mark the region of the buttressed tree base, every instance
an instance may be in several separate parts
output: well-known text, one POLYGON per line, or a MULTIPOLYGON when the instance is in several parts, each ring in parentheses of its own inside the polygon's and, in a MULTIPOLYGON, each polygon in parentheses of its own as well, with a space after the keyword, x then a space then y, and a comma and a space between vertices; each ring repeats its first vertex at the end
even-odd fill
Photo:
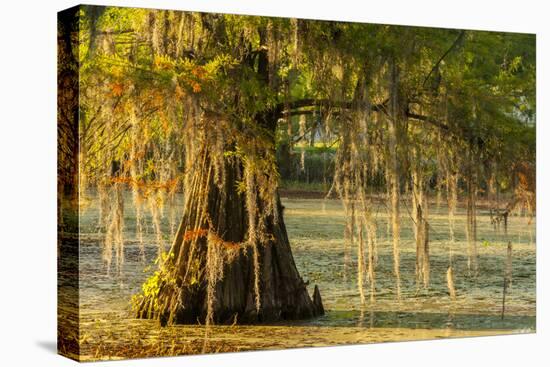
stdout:
POLYGON ((58 353, 80 361, 164 356, 535 332, 536 318, 536 174, 535 35, 525 34, 130 8, 79 5, 58 14, 58 353))

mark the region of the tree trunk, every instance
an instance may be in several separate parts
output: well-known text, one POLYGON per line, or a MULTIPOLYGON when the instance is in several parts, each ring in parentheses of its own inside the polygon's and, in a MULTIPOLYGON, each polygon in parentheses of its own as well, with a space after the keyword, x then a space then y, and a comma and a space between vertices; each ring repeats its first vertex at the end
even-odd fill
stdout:
POLYGON ((172 254, 162 266, 166 268, 174 267, 173 285, 169 279, 162 279, 157 296, 144 296, 138 308, 138 317, 160 319, 161 324, 172 323, 182 324, 205 323, 210 315, 214 323, 251 323, 310 318, 324 313, 319 293, 314 304, 307 291, 306 285, 298 273, 291 250, 282 213, 283 209, 277 197, 277 218, 268 215, 265 226, 269 239, 266 243, 257 245, 259 268, 259 293, 260 309, 256 308, 254 249, 244 241, 248 228, 245 195, 238 191, 235 183, 243 180, 241 162, 226 159, 224 187, 219 187, 213 183, 211 168, 197 174, 197 180, 186 205, 186 213, 180 225, 170 252, 172 254), (208 246, 215 246, 224 260, 221 264, 223 275, 214 281, 213 292, 208 295, 208 246), (202 201, 200 193, 206 187, 207 194, 202 201), (206 210, 205 215, 201 215, 202 204, 206 210), (199 230, 195 229, 195 223, 200 223, 199 230), (159 307, 154 306, 156 301, 159 307))

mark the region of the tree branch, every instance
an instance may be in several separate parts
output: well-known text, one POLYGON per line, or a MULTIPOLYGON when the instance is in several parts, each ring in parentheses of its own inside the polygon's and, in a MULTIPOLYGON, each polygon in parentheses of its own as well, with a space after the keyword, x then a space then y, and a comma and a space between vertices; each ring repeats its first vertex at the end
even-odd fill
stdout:
POLYGON ((422 90, 425 86, 425 85, 429 79, 432 74, 437 68, 444 59, 460 42, 464 37, 466 31, 462 30, 459 34, 455 41, 453 43, 434 65, 430 71, 425 78, 422 84, 422 90))
POLYGON ((450 131, 450 127, 447 125, 439 121, 433 119, 427 116, 417 114, 409 112, 407 112, 406 115, 408 118, 428 123, 445 131, 450 131))
MULTIPOLYGON (((276 110, 278 115, 281 116, 290 114, 292 115, 301 113, 291 111, 301 108, 311 107, 328 106, 346 109, 350 109, 353 108, 354 103, 345 101, 331 101, 328 99, 302 99, 286 103, 287 102, 283 102, 276 105, 276 110)), ((379 104, 372 105, 370 109, 371 111, 376 112, 384 110, 388 100, 386 100, 379 104)), ((305 110, 304 113, 308 113, 305 110)))

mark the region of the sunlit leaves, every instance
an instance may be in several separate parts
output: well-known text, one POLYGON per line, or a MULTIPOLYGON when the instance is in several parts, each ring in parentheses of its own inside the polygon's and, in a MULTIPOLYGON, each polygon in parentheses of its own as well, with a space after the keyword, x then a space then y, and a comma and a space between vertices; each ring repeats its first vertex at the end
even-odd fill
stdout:
POLYGON ((111 94, 112 97, 120 97, 123 93, 124 89, 124 85, 121 83, 116 83, 116 82, 110 84, 111 94))

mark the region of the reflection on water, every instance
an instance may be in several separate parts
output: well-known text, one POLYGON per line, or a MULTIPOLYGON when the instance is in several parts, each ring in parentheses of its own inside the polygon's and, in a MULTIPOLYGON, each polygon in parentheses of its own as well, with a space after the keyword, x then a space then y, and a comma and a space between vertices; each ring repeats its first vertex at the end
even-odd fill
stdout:
MULTIPOLYGON (((410 218, 405 209, 402 214, 401 275, 402 279, 402 299, 398 302, 395 297, 392 269, 391 242, 387 235, 387 216, 382 207, 376 217, 378 230, 378 259, 376 275, 376 302, 361 306, 354 273, 356 257, 353 250, 350 263, 345 274, 343 240, 344 218, 341 205, 338 201, 283 199, 285 219, 297 266, 305 281, 319 285, 327 314, 316 319, 292 323, 256 326, 215 326, 209 334, 209 343, 217 347, 210 349, 190 348, 203 343, 205 328, 198 326, 179 326, 160 328, 153 321, 132 319, 129 310, 129 298, 137 292, 148 275, 147 270, 158 253, 150 219, 145 227, 149 231, 145 235, 145 263, 141 260, 139 246, 135 240, 133 211, 128 206, 125 210, 126 245, 124 266, 121 277, 107 275, 101 260, 101 235, 96 232, 98 213, 96 205, 89 206, 81 221, 83 234, 80 249, 80 303, 82 319, 81 339, 86 359, 98 359, 114 353, 114 357, 140 356, 136 349, 143 348, 143 356, 154 355, 311 346, 486 335, 535 331, 536 304, 535 275, 535 227, 522 217, 511 217, 508 237, 513 243, 513 281, 507 297, 505 317, 501 320, 502 279, 506 248, 504 240, 494 232, 486 212, 481 209, 478 221, 479 253, 479 277, 468 277, 467 270, 464 211, 459 211, 456 220, 456 242, 452 246, 457 301, 452 303, 448 297, 445 276, 449 261, 448 225, 445 208, 432 208, 430 214, 431 285, 429 290, 417 289, 414 279, 415 248, 410 218)), ((163 227, 169 234, 169 224, 165 217, 163 227)))

